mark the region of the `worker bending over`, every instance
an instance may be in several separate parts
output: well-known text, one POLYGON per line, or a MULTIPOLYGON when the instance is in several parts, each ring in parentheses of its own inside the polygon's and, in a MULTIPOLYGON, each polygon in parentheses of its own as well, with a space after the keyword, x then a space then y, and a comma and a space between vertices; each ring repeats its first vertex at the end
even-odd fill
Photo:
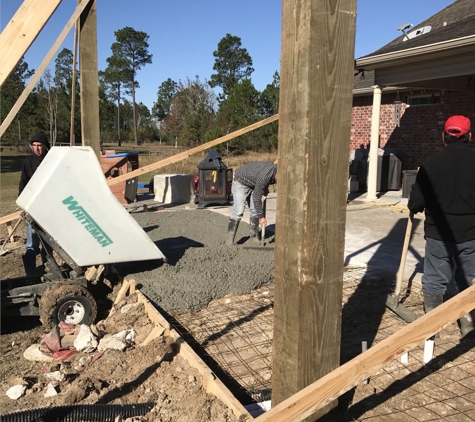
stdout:
POLYGON ((269 162, 252 162, 243 165, 236 170, 233 175, 232 191, 233 199, 233 212, 229 221, 228 230, 228 234, 226 243, 233 246, 236 233, 243 215, 246 202, 250 210, 250 236, 251 240, 259 241, 259 227, 267 223, 263 207, 262 197, 267 196, 269 185, 277 183, 277 166, 269 162))

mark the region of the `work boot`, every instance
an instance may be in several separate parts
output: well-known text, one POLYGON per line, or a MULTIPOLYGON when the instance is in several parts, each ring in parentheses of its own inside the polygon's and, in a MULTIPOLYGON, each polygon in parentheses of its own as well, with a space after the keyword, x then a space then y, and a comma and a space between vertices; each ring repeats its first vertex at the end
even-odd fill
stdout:
POLYGON ((32 275, 35 272, 36 268, 36 256, 32 254, 24 254, 22 257, 25 273, 28 276, 32 275))
POLYGON ((239 224, 240 220, 238 220, 230 219, 229 222, 228 226, 228 230, 226 242, 227 245, 230 246, 234 245, 234 241, 239 224))
MULTIPOLYGON (((437 307, 443 303, 443 295, 433 295, 423 294, 424 302, 424 310, 426 314, 437 307)), ((439 338, 439 333, 437 333, 430 339, 439 338)))
POLYGON ((443 303, 443 295, 429 295, 425 294, 423 295, 424 299, 424 309, 425 313, 427 313, 434 309, 443 303))
POLYGON ((250 218, 250 240, 256 242, 254 243, 259 243, 259 219, 258 217, 256 218, 250 218))
POLYGON ((460 329, 461 335, 464 336, 469 333, 475 329, 474 323, 472 317, 470 313, 467 313, 458 320, 458 324, 460 329))

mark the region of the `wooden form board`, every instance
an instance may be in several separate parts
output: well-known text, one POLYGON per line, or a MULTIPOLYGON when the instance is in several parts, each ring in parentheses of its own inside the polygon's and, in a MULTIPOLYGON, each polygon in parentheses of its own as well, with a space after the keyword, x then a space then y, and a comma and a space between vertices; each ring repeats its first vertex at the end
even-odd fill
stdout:
POLYGON ((6 79, 27 51, 62 0, 24 0, 19 8, 11 20, 0 34, 0 86, 4 83, 6 79))
POLYGON ((361 354, 279 404, 264 414, 255 419, 256 422, 270 421, 275 422, 302 421, 358 384, 371 376, 397 358, 411 350, 433 335, 457 320, 462 316, 475 308, 475 284, 451 299, 361 354))
POLYGON ((136 293, 138 303, 142 303, 149 318, 156 326, 142 344, 146 344, 152 340, 155 336, 162 335, 172 338, 179 347, 179 354, 194 368, 198 370, 202 377, 203 386, 208 394, 212 394, 222 401, 225 405, 229 407, 240 421, 244 422, 254 420, 245 408, 234 396, 224 384, 214 374, 205 363, 183 339, 176 330, 172 328, 168 322, 141 292, 135 289, 135 280, 124 280, 123 284, 114 302, 116 304, 123 300, 128 294, 136 293))

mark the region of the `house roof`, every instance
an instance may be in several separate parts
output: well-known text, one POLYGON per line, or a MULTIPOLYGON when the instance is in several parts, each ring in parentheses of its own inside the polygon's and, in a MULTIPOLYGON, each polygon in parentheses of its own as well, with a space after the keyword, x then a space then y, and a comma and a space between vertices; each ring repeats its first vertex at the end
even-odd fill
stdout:
POLYGON ((410 35, 427 26, 431 26, 431 30, 413 38, 403 41, 407 37, 403 34, 394 40, 372 53, 362 57, 370 57, 429 45, 475 35, 475 0, 457 0, 442 10, 419 24, 406 33, 410 35))

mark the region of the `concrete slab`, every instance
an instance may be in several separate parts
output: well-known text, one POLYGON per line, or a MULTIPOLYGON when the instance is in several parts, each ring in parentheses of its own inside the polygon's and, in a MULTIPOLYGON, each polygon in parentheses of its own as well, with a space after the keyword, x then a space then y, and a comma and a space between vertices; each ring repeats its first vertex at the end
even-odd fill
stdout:
MULTIPOLYGON (((407 209, 407 199, 402 198, 401 191, 391 191, 374 201, 366 201, 366 194, 353 194, 347 206, 344 261, 353 265, 365 265, 397 274, 400 262, 409 213, 407 209)), ((414 217, 413 232, 405 265, 404 278, 412 281, 419 282, 422 275, 425 244, 423 229, 424 216, 419 214, 414 217)), ((267 199, 266 214, 268 225, 266 230, 275 232, 275 227, 277 204, 277 193, 270 193, 267 199)), ((232 206, 206 207, 213 211, 230 217, 232 210, 232 206)), ((249 211, 247 208, 242 220, 249 223, 249 211)))

